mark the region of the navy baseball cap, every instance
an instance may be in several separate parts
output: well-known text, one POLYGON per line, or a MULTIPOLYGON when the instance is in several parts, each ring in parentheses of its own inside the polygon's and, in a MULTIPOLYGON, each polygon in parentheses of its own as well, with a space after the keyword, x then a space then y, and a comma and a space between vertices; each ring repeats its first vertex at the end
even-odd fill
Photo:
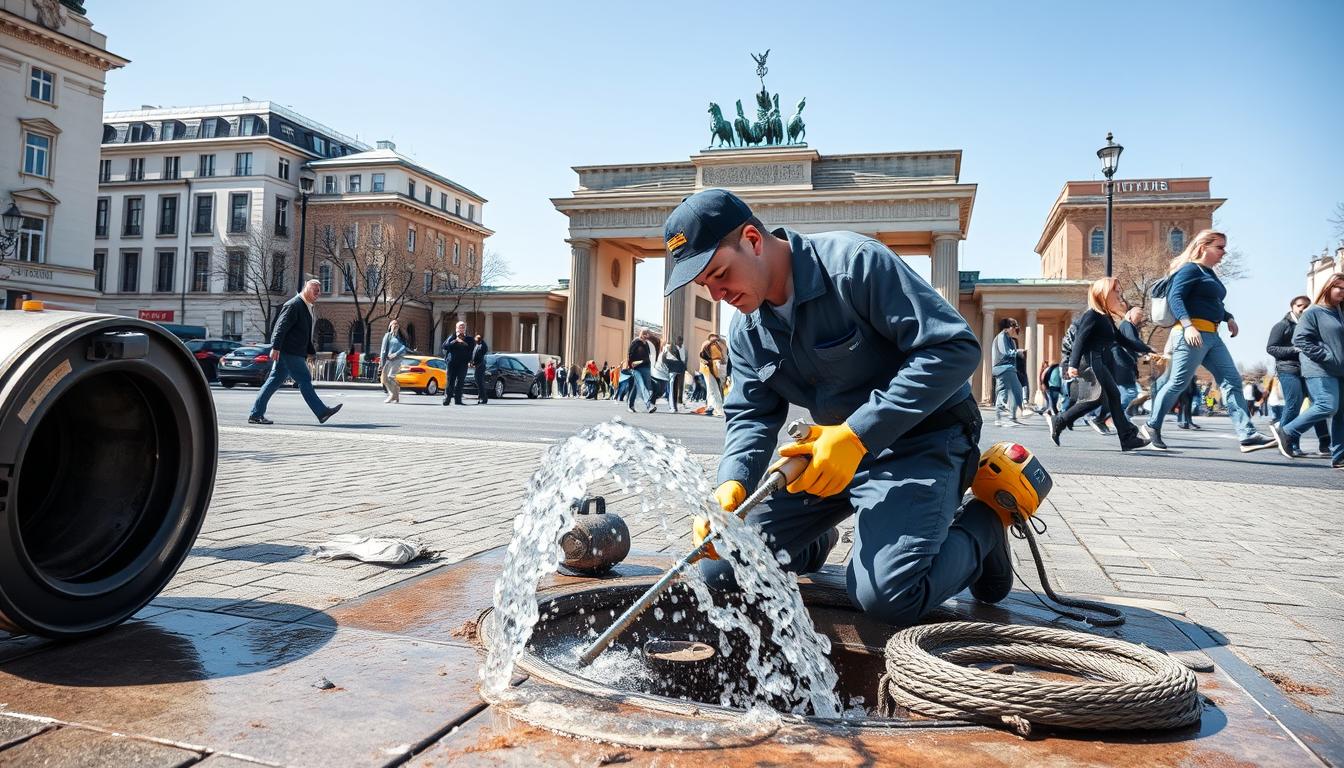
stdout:
POLYGON ((746 203, 729 191, 721 189, 708 189, 684 198, 666 221, 664 234, 667 257, 674 260, 674 265, 665 287, 666 296, 694 280, 705 269, 722 239, 751 218, 752 213, 746 203))

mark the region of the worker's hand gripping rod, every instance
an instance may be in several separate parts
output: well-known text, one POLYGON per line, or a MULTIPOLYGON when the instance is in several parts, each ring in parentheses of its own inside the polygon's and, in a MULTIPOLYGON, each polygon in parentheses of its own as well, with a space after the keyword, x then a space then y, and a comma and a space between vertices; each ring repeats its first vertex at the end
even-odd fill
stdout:
MULTIPOLYGON (((700 558, 719 535, 719 530, 713 530, 700 545, 686 555, 654 584, 601 635, 591 645, 579 658, 579 667, 588 666, 626 629, 656 601, 671 585, 676 576, 686 567, 700 558)), ((760 484, 735 510, 739 518, 744 519, 749 511, 762 500, 797 479, 807 465, 807 458, 799 456, 787 459, 772 467, 760 484)), ((796 420, 788 425, 788 434, 796 440, 803 441, 811 436, 812 426, 801 420, 796 420)))

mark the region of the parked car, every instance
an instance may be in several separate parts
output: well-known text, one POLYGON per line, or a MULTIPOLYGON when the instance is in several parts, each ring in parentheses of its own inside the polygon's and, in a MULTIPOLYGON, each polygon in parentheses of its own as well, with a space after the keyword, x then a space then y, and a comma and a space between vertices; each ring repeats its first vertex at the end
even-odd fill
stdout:
POLYGON ((432 396, 441 392, 447 386, 447 363, 443 358, 423 355, 405 355, 401 361, 401 367, 396 377, 399 387, 432 396))
POLYGON ((541 371, 544 367, 547 361, 553 361, 558 364, 560 357, 555 355, 548 354, 509 352, 505 352, 501 351, 496 354, 504 355, 511 357, 519 361, 526 367, 535 374, 541 371))
POLYGON ((239 346, 222 357, 218 369, 218 381, 226 388, 231 388, 239 384, 247 384, 260 387, 272 368, 269 343, 250 346, 239 346))
MULTIPOLYGON (((493 398, 500 398, 509 393, 524 394, 530 398, 538 398, 541 393, 541 388, 535 377, 535 373, 520 361, 512 356, 503 354, 490 354, 485 357, 486 367, 485 385, 493 398)), ((464 392, 476 393, 475 373, 473 369, 468 372, 464 387, 464 392)))
POLYGON ((209 382, 216 380, 220 360, 229 352, 242 346, 240 342, 222 339, 197 339, 184 342, 187 347, 193 354, 209 382))

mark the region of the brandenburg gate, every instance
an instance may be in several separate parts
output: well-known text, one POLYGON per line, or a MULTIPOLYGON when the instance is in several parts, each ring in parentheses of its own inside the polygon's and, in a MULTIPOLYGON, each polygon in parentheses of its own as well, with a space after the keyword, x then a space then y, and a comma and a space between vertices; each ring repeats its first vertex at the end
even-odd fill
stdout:
MULTIPOLYGON (((569 218, 571 269, 565 360, 582 365, 585 360, 619 362, 634 334, 635 265, 648 258, 664 258, 663 222, 682 198, 704 188, 727 188, 743 198, 768 228, 786 227, 802 233, 848 230, 870 235, 903 256, 930 256, 932 285, 956 307, 959 288, 959 244, 967 235, 977 185, 960 183, 960 150, 823 155, 803 144, 706 149, 684 161, 575 167, 579 187, 568 197, 554 198, 551 203, 569 218)), ((707 334, 717 329, 720 309, 703 288, 691 284, 666 299, 663 312, 664 339, 684 336, 689 354, 693 357, 707 334)))

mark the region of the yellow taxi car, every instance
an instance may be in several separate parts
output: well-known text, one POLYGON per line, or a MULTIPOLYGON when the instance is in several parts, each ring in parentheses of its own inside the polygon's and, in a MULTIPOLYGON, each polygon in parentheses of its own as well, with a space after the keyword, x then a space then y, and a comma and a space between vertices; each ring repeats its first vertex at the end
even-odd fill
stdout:
POLYGON ((402 388, 433 396, 443 391, 446 386, 447 370, 446 360, 438 357, 419 355, 406 355, 401 360, 401 367, 396 377, 398 385, 402 388))

